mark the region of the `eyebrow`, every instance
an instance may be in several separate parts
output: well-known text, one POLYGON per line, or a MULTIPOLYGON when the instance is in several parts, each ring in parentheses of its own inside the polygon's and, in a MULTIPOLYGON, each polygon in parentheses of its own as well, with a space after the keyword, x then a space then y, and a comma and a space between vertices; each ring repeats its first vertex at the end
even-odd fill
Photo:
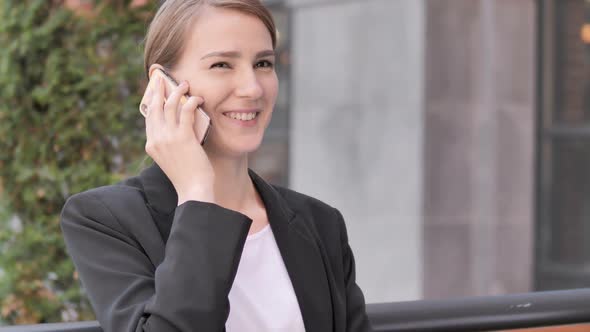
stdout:
MULTIPOLYGON (((236 51, 221 51, 219 52, 213 52, 206 55, 201 58, 201 60, 203 60, 210 57, 216 57, 214 56, 220 57, 233 58, 237 58, 241 57, 241 53, 236 51)), ((275 52, 272 50, 266 50, 257 53, 255 58, 259 58, 269 56, 275 56, 275 52)))

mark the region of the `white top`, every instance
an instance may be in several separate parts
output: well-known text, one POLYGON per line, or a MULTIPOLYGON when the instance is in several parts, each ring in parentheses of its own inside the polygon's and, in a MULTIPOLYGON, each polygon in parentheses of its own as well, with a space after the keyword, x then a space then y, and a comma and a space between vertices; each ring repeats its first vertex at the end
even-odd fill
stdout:
POLYGON ((290 280, 270 226, 268 225, 258 232, 247 237, 235 279, 229 293, 230 311, 226 324, 226 332, 263 332, 267 331, 300 332, 305 330, 299 306, 290 280))

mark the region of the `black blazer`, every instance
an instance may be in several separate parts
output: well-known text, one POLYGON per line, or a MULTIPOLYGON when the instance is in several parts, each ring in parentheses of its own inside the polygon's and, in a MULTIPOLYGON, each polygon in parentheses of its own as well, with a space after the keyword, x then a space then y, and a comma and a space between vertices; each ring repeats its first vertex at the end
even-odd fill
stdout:
MULTIPOLYGON (((223 331, 229 312, 228 295, 233 282, 251 221, 247 216, 211 203, 188 201, 177 207, 177 195, 173 186, 163 171, 155 164, 138 175, 115 185, 100 187, 71 196, 62 209, 61 225, 66 244, 101 326, 105 332, 158 331, 223 331)), ((269 222, 293 285, 307 332, 370 331, 363 294, 355 281, 355 265, 342 216, 337 210, 315 199, 290 190, 270 185, 252 171, 248 171, 266 206, 269 222)))

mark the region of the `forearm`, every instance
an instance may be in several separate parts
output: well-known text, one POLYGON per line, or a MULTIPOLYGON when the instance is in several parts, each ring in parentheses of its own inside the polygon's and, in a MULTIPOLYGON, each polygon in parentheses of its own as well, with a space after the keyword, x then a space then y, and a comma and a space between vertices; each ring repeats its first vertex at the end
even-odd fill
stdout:
POLYGON ((244 215, 218 206, 214 204, 193 201, 189 201, 177 207, 169 239, 166 245, 165 260, 156 268, 155 279, 155 297, 146 307, 146 313, 163 318, 177 325, 180 331, 191 331, 197 326, 206 331, 218 331, 223 328, 229 311, 228 294, 235 276, 243 247, 251 221, 244 215))

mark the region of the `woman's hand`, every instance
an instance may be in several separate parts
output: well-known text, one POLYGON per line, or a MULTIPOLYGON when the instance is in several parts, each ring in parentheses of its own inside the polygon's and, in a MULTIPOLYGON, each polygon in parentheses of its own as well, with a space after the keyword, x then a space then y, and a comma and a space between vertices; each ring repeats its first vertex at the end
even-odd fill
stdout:
POLYGON ((211 164, 204 150, 200 144, 194 132, 193 126, 197 107, 204 102, 203 98, 191 96, 184 105, 180 106, 180 97, 189 91, 189 87, 187 82, 182 83, 172 91, 169 97, 165 101, 165 83, 161 77, 155 76, 154 91, 148 91, 148 97, 146 101, 148 105, 146 120, 146 135, 147 139, 145 147, 146 152, 160 167, 171 181, 178 195, 178 205, 190 200, 210 202, 215 202, 213 186, 214 182, 214 172, 211 164))

